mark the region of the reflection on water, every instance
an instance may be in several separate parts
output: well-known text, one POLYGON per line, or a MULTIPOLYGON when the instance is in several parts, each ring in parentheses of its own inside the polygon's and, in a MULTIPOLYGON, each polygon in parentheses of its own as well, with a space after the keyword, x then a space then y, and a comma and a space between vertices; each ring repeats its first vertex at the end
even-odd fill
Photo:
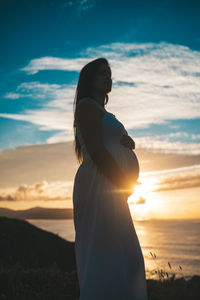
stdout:
POLYGON ((200 221, 181 221, 156 220, 152 221, 146 221, 134 222, 135 226, 142 249, 145 261, 147 277, 153 277, 150 271, 157 268, 162 269, 168 272, 171 271, 175 272, 177 277, 186 276, 197 274, 200 274, 200 221), (169 268, 168 262, 170 262, 172 269, 169 268), (155 258, 149 253, 156 254, 155 258))
MULTIPOLYGON (((169 261, 172 267, 171 271, 175 272, 177 277, 185 276, 200 275, 200 221, 196 220, 183 220, 146 220, 144 221, 134 221, 134 225, 139 239, 142 250, 144 256, 146 273, 146 278, 151 278, 155 277, 151 274, 152 270, 156 268, 163 269, 168 272, 170 271, 168 263, 169 261), (152 258, 151 252, 156 254, 156 258, 152 258), (183 268, 180 270, 179 265, 183 268)), ((75 235, 73 220, 26 220, 41 228, 52 232, 69 241, 75 241, 75 235)))

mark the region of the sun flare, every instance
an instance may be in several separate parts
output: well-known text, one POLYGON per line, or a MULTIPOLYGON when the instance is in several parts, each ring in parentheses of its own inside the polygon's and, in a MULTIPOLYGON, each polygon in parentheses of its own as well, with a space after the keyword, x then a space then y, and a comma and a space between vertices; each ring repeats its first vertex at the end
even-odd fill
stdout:
POLYGON ((134 215, 136 220, 141 220, 148 219, 155 206, 155 204, 152 198, 152 193, 154 190, 159 181, 157 178, 150 178, 142 177, 142 175, 141 175, 133 189, 133 194, 128 198, 128 202, 131 213, 134 215))

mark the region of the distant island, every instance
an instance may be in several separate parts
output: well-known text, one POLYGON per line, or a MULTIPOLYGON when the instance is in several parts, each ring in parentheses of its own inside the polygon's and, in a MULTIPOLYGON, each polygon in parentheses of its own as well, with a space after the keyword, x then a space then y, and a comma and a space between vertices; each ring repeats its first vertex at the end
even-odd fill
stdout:
POLYGON ((68 208, 64 209, 52 208, 34 207, 29 209, 23 210, 14 210, 6 208, 0 208, 0 216, 12 218, 25 219, 73 219, 73 209, 68 208))

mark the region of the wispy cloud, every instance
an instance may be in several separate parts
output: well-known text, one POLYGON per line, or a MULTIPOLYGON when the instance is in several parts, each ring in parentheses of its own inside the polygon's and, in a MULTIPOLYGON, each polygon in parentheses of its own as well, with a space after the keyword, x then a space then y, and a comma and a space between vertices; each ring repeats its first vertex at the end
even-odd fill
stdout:
POLYGON ((60 90, 62 90, 66 88, 66 87, 69 88, 68 85, 51 84, 47 83, 42 83, 35 81, 31 82, 25 82, 20 84, 17 88, 15 93, 7 93, 4 97, 9 99, 10 98, 12 99, 25 98, 29 97, 30 98, 41 100, 45 98, 51 100, 56 97, 60 90))
POLYGON ((79 12, 80 14, 80 12, 89 10, 94 7, 94 0, 67 0, 63 2, 62 8, 64 8, 73 7, 77 9, 79 12))
POLYGON ((5 98, 12 99, 16 99, 20 98, 20 95, 18 93, 14 93, 10 92, 8 93, 3 97, 5 98))
MULTIPOLYGON (((73 116, 72 103, 74 95, 74 86, 68 85, 64 85, 52 84, 36 82, 30 82, 28 83, 23 83, 19 85, 15 94, 15 99, 20 98, 30 97, 39 101, 40 102, 41 109, 27 110, 20 114, 0 114, 0 116, 16 120, 27 121, 32 123, 38 125, 40 130, 63 130, 62 135, 65 141, 72 139, 73 134, 72 125, 73 116)), ((9 94, 10 93, 6 94, 6 98, 9 98, 9 94)))
MULTIPOLYGON (((109 96, 109 101, 107 106, 107 110, 113 112, 119 120, 123 123, 127 130, 143 128, 148 128, 153 124, 167 124, 171 120, 200 118, 200 79, 198 67, 200 63, 200 52, 192 50, 184 46, 165 43, 148 43, 144 44, 126 43, 114 43, 107 45, 103 45, 96 48, 88 48, 81 52, 79 58, 72 58, 44 57, 31 60, 29 64, 21 69, 29 74, 35 74, 40 71, 45 70, 58 70, 75 71, 79 72, 84 65, 96 57, 107 57, 111 66, 113 78, 113 89, 109 96)), ((74 98, 76 85, 71 84, 67 85, 48 84, 42 84, 38 82, 30 82, 20 84, 16 91, 10 91, 4 96, 7 98, 16 99, 22 97, 32 97, 41 101, 41 109, 29 110, 24 111, 18 114, 0 114, 1 117, 19 120, 29 121, 39 126, 40 130, 60 130, 64 132, 52 133, 52 138, 48 139, 49 142, 73 139, 72 126, 73 122, 72 103, 74 98)), ((149 146, 156 149, 184 153, 199 153, 199 143, 194 139, 188 144, 172 141, 173 137, 169 136, 151 137, 145 136, 136 139, 138 146, 149 146)))
POLYGON ((95 1, 93 0, 76 0, 79 8, 79 10, 83 11, 87 11, 94 7, 95 1))
POLYGON ((155 188, 152 190, 155 192, 166 191, 191 188, 200 187, 199 183, 200 181, 200 165, 196 165, 192 166, 184 167, 172 169, 159 171, 155 172, 147 172, 143 174, 143 177, 153 177, 158 179, 158 182, 155 183, 155 188))
MULTIPOLYGON (((148 149, 152 151, 167 153, 187 154, 198 155, 200 154, 200 143, 198 142, 194 143, 194 139, 195 140, 199 139, 199 135, 194 134, 188 137, 186 133, 187 143, 173 140, 169 140, 173 137, 173 138, 176 137, 176 133, 175 135, 171 134, 166 134, 164 135, 157 136, 155 135, 151 136, 139 137, 134 138, 135 143, 136 147, 140 147, 148 149)), ((181 135, 177 135, 178 137, 181 135)))
POLYGON ((176 176, 169 176, 159 183, 160 187, 154 190, 154 192, 163 191, 167 191, 181 189, 185 189, 197 187, 200 187, 200 169, 199 171, 193 174, 188 174, 176 176))
POLYGON ((176 175, 181 174, 183 174, 197 172, 200 170, 200 164, 192 164, 194 165, 185 166, 174 168, 168 168, 170 169, 165 168, 164 170, 155 171, 145 172, 145 176, 153 176, 153 177, 157 176, 161 177, 162 176, 170 176, 176 174, 176 175))
POLYGON ((90 59, 88 58, 67 59, 63 58, 51 57, 44 57, 40 58, 31 60, 29 64, 25 67, 20 70, 24 71, 31 75, 31 74, 35 74, 40 71, 45 70, 55 70, 74 71, 79 71, 82 66, 90 61, 90 59))

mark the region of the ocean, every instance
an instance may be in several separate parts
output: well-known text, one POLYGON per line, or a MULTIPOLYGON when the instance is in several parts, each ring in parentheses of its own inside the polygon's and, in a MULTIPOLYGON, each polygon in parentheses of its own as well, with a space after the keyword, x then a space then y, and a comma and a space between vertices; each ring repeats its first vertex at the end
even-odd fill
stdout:
MULTIPOLYGON (((194 275, 200 275, 200 220, 144 220, 142 221, 134 221, 134 225, 140 242, 145 262, 146 278, 158 279, 158 274, 154 273, 158 269, 169 273, 169 276, 175 273, 176 278, 183 277, 183 276, 187 279, 194 275)), ((38 220, 28 219, 27 221, 40 228, 52 232, 69 241, 75 241, 75 233, 73 220, 38 220)))

